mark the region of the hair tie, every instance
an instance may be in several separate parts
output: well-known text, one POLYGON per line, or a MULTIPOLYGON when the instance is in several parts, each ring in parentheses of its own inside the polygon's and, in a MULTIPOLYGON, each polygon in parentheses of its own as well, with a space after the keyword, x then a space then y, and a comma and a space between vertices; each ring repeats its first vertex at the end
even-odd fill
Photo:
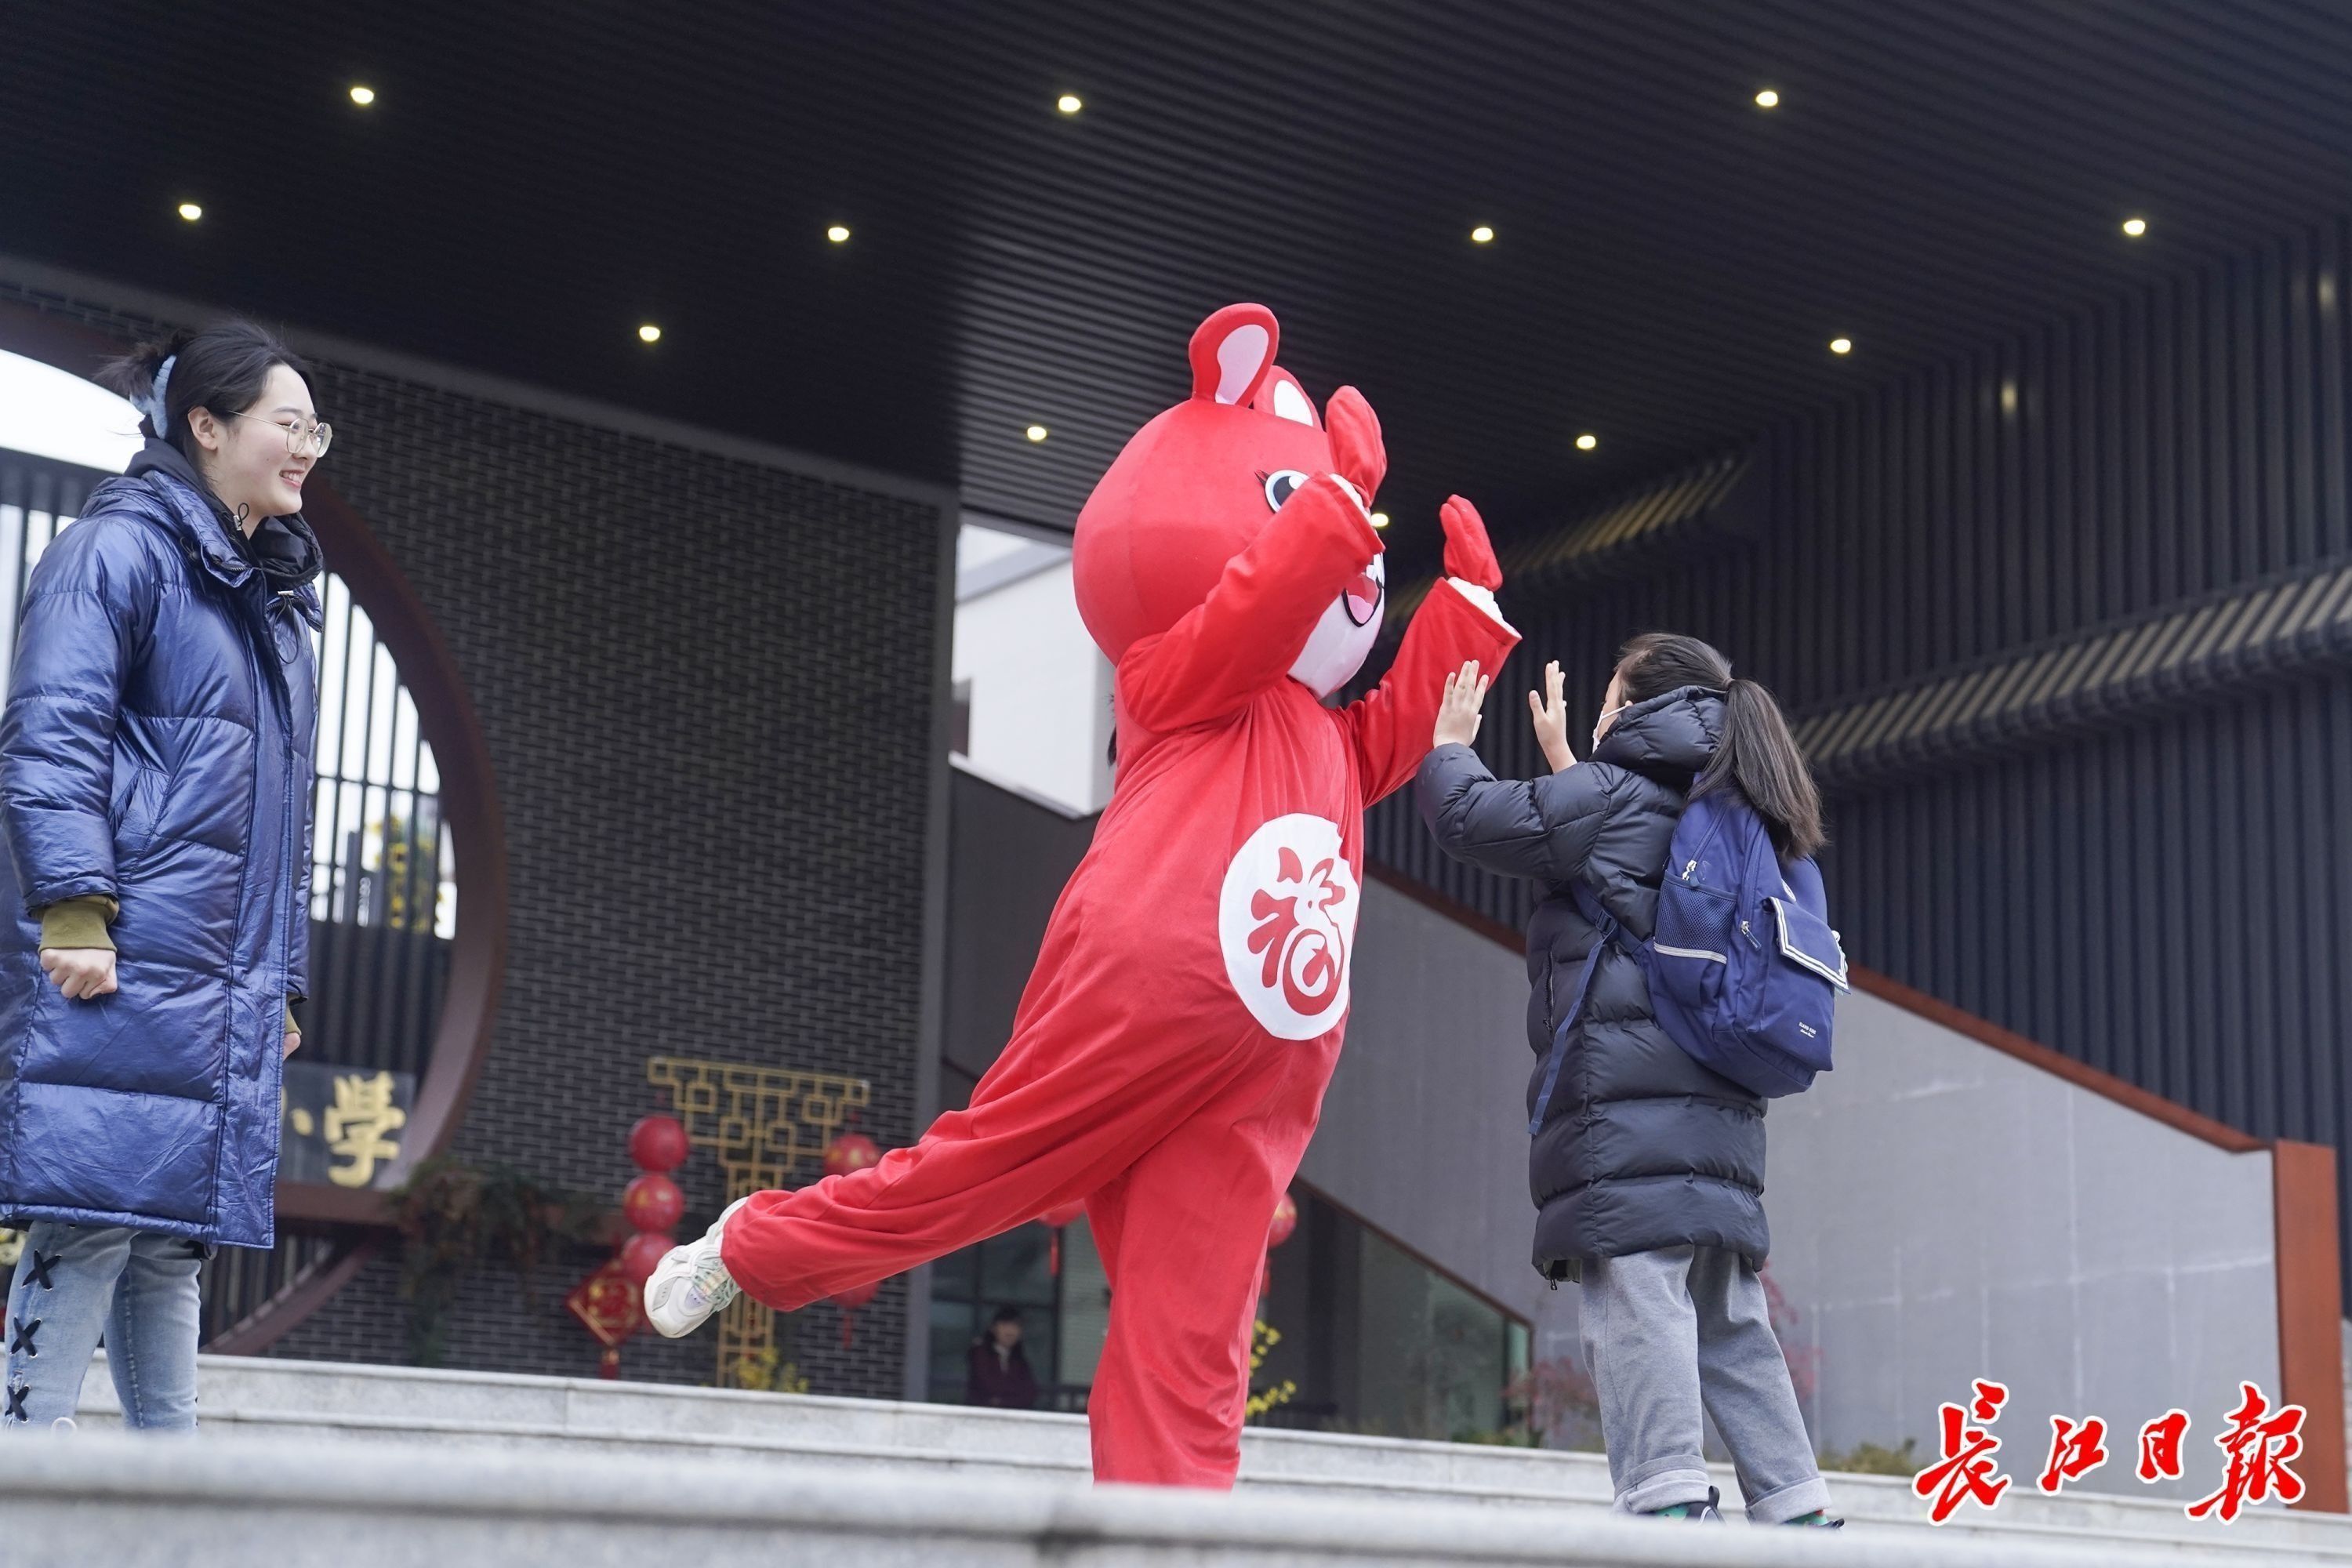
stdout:
POLYGON ((152 383, 151 401, 145 410, 156 437, 168 440, 169 426, 166 397, 169 377, 176 363, 176 354, 165 357, 156 371, 152 383))

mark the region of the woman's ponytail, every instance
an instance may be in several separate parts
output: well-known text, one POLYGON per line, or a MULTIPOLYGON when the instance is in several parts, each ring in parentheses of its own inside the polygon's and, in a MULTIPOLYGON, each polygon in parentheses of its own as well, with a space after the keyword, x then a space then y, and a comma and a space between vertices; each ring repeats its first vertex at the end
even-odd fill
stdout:
MULTIPOLYGON (((94 378, 98 383, 125 398, 142 413, 142 433, 151 437, 170 440, 173 425, 167 409, 170 399, 169 379, 163 373, 165 365, 173 363, 194 334, 182 330, 165 338, 145 342, 100 366, 94 378), (159 382, 164 395, 158 398, 159 382)), ((184 430, 184 413, 178 424, 184 430)))
POLYGON ((1730 783, 1736 785, 1770 830, 1776 848, 1785 860, 1813 856, 1824 844, 1819 790, 1776 702, 1767 689, 1751 679, 1734 679, 1727 684, 1723 737, 1717 752, 1694 786, 1694 795, 1730 783))
POLYGON ((130 401, 143 413, 142 430, 189 455, 189 414, 201 406, 223 417, 250 410, 261 395, 274 366, 285 363, 309 381, 308 367, 272 333, 248 321, 229 319, 196 331, 182 330, 162 339, 142 343, 100 367, 95 380, 130 401))
POLYGON ((1818 788, 1774 698, 1758 682, 1732 677, 1729 662, 1709 644, 1684 635, 1654 633, 1634 637, 1622 649, 1617 669, 1627 702, 1642 702, 1684 687, 1696 686, 1724 692, 1726 721, 1717 751, 1692 786, 1693 796, 1729 784, 1738 789, 1765 823, 1783 860, 1811 857, 1825 844, 1818 788))

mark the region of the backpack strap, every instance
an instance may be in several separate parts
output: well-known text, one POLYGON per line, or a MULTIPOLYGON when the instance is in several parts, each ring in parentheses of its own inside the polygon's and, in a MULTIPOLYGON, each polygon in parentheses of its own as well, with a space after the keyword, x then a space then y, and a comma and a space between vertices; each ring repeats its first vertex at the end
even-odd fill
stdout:
POLYGON ((1626 946, 1626 932, 1580 880, 1570 882, 1570 892, 1581 915, 1595 928, 1596 937, 1582 967, 1569 1008, 1556 1028, 1545 1074, 1528 1129, 1531 1137, 1538 1133, 1564 1063, 1568 1035, 1582 1015, 1601 953, 1612 942, 1626 946))

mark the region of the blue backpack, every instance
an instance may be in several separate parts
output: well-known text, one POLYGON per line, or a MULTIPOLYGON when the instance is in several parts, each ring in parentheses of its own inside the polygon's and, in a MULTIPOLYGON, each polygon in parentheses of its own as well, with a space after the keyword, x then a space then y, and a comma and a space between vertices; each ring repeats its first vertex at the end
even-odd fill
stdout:
POLYGON ((1614 942, 1642 964, 1657 1019, 1671 1040, 1701 1064, 1766 1099, 1803 1091, 1819 1072, 1831 1069, 1834 1000, 1850 986, 1840 937, 1827 923, 1825 893, 1818 867, 1808 858, 1782 867, 1763 820, 1737 791, 1725 789, 1692 800, 1675 829, 1661 889, 1654 936, 1645 943, 1626 931, 1581 882, 1570 886, 1580 910, 1600 932, 1559 1029, 1530 1125, 1531 1135, 1539 1128, 1564 1060, 1569 1031, 1580 1017, 1602 947, 1614 942))

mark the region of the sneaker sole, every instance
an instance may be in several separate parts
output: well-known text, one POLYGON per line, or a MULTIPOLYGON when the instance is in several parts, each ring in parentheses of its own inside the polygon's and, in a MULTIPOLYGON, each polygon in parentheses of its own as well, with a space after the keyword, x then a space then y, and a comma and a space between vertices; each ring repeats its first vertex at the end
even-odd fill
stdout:
MULTIPOLYGON (((675 1248, 665 1256, 646 1282, 642 1297, 646 1322, 661 1337, 677 1340, 689 1335, 732 1303, 740 1291, 730 1279, 721 1294, 703 1312, 675 1327, 665 1326, 656 1313, 656 1298, 667 1301, 676 1290, 686 1289, 692 1278, 691 1254, 699 1242, 675 1248), (685 1279, 679 1279, 673 1261, 684 1259, 685 1279)), ((710 1229, 721 1231, 730 1217, 750 1200, 746 1197, 729 1204, 710 1229)))

